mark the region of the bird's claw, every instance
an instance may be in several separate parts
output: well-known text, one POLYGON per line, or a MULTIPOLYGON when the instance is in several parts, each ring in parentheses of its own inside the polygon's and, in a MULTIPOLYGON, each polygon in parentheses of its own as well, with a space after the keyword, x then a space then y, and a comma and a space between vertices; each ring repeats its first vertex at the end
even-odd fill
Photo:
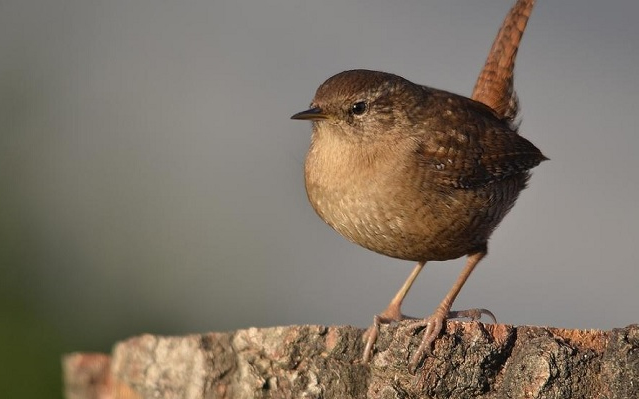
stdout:
POLYGON ((397 322, 408 319, 414 319, 413 317, 407 316, 401 313, 397 307, 397 309, 390 307, 379 315, 375 315, 373 323, 364 334, 364 338, 366 343, 362 358, 362 363, 368 363, 372 356, 373 350, 379 334, 381 324, 390 324, 394 322, 397 322))
POLYGON ((364 335, 366 342, 365 348, 363 354, 362 361, 367 364, 371 359, 373 348, 378 336, 381 322, 379 315, 375 315, 373 324, 368 328, 364 335))
POLYGON ((425 319, 415 321, 409 324, 409 329, 414 330, 425 327, 420 345, 414 353, 409 362, 409 373, 414 374, 420 364, 426 356, 432 356, 433 343, 442 331, 444 324, 447 319, 462 318, 468 318, 474 321, 479 320, 484 315, 490 317, 495 324, 496 319, 493 313, 487 309, 479 308, 471 309, 455 311, 450 311, 445 316, 437 312, 425 319))
POLYGON ((447 319, 468 318, 473 321, 481 320, 481 317, 485 315, 491 319, 493 323, 497 323, 496 317, 494 315, 490 310, 482 308, 476 308, 474 309, 470 309, 455 311, 450 311, 448 314, 447 319))
POLYGON ((425 326, 425 328, 421 342, 409 361, 409 373, 414 374, 418 366, 424 358, 426 356, 432 355, 432 345, 435 339, 438 337, 442 330, 446 317, 436 313, 425 319, 416 321, 410 324, 410 329, 417 329, 425 326))

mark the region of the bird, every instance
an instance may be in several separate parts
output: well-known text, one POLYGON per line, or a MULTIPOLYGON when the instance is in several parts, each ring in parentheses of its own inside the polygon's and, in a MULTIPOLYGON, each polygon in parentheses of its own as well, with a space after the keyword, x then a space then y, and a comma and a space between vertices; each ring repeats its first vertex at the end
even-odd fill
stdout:
POLYGON ((418 262, 412 272, 384 311, 374 317, 373 323, 367 331, 363 360, 369 362, 381 325, 411 318, 401 313, 402 303, 416 278, 427 262, 453 260, 467 255, 466 264, 453 286, 429 318, 413 320, 412 328, 424 330, 421 342, 409 360, 408 369, 414 373, 427 354, 432 354, 432 346, 449 318, 467 317, 478 319, 483 315, 496 319, 488 309, 451 310, 452 304, 475 267, 486 255, 490 236, 513 206, 530 179, 530 170, 547 159, 537 147, 519 134, 518 101, 513 86, 515 57, 535 0, 518 0, 505 18, 470 97, 414 83, 395 74, 363 69, 348 70, 332 76, 319 86, 309 108, 293 115, 291 119, 312 121, 311 141, 304 165, 305 187, 310 204, 322 220, 348 240, 372 251, 394 258, 418 262))

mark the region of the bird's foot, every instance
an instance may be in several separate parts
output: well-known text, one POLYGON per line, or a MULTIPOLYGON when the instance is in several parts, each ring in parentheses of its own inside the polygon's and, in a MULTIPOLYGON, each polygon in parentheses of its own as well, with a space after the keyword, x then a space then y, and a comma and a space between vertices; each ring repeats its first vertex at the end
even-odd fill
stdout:
POLYGON ((441 311, 437 311, 432 315, 425 319, 417 320, 410 324, 411 329, 425 328, 421 342, 419 346, 411 358, 409 364, 409 372, 413 374, 426 355, 432 355, 432 344, 442 331, 444 324, 447 319, 462 318, 469 318, 474 321, 479 320, 484 315, 490 317, 496 324, 496 319, 493 313, 486 309, 476 308, 478 309, 471 309, 455 311, 449 311, 447 314, 441 311))
POLYGON ((418 366, 426 355, 432 355, 432 345, 434 341, 442 331, 444 323, 446 320, 446 315, 439 312, 436 312, 428 318, 416 321, 410 325, 411 330, 425 327, 420 345, 412 356, 409 362, 409 373, 414 374, 418 366))
POLYGON ((416 319, 413 317, 407 316, 401 313, 399 306, 394 306, 391 304, 386 310, 379 314, 374 316, 373 324, 368 328, 364 335, 366 342, 365 348, 363 353, 362 362, 367 363, 370 361, 375 343, 379 334, 381 324, 390 324, 394 322, 397 322, 408 319, 416 319))

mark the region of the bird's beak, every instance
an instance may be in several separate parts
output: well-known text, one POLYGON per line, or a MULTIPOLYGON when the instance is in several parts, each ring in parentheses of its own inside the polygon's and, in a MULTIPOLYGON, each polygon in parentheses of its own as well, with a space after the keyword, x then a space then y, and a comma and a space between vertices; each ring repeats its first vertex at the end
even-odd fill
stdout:
POLYGON ((322 109, 318 107, 315 107, 308 110, 297 113, 292 116, 291 115, 291 119, 300 120, 325 120, 330 118, 327 114, 323 113, 322 109))

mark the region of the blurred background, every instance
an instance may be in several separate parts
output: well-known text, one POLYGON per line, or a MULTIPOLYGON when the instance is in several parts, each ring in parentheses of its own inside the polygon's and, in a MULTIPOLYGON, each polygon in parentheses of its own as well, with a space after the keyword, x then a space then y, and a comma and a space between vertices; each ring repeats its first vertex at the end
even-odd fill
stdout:
MULTIPOLYGON (((0 0, 0 392, 12 398, 61 397, 59 356, 69 351, 109 351, 114 342, 140 333, 181 334, 289 324, 351 324, 364 327, 382 310, 412 269, 413 263, 389 259, 352 245, 326 226, 312 211, 304 192, 303 163, 310 136, 310 124, 288 120, 293 113, 306 109, 318 85, 333 74, 352 68, 376 69, 398 74, 416 82, 469 95, 494 37, 513 0, 313 1, 178 1, 0 0)), ((458 298, 455 308, 486 307, 494 311, 501 323, 608 329, 639 322, 639 270, 635 251, 639 235, 639 68, 639 4, 634 0, 608 2, 569 0, 558 2, 539 1, 519 53, 516 84, 523 110, 521 132, 552 159, 535 169, 530 186, 490 241, 490 256, 478 268, 458 298)), ((428 264, 405 303, 406 314, 428 316, 446 293, 464 264, 462 260, 428 264)))

